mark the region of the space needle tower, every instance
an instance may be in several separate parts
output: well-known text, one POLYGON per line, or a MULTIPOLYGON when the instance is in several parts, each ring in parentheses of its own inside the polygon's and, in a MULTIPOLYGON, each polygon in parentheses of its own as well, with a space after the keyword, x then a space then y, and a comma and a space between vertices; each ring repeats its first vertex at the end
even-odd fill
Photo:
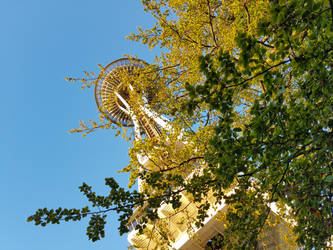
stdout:
MULTIPOLYGON (((142 86, 138 86, 132 79, 137 76, 149 64, 139 59, 122 58, 108 64, 103 70, 96 81, 95 90, 95 98, 99 111, 110 121, 125 127, 134 127, 135 135, 136 140, 140 140, 144 136, 151 138, 158 138, 161 134, 161 129, 171 130, 167 120, 154 112, 149 106, 151 104, 153 92, 148 88, 142 86), (132 97, 139 93, 143 96, 135 103, 132 97)), ((214 239, 223 238, 224 224, 217 220, 218 211, 223 212, 227 207, 223 201, 215 211, 215 208, 208 211, 208 216, 204 222, 203 226, 195 229, 193 233, 200 239, 200 242, 188 234, 189 225, 184 221, 184 217, 181 213, 176 213, 171 204, 162 204, 158 210, 158 216, 167 222, 168 231, 172 239, 170 249, 194 250, 207 249, 214 239)), ((150 234, 139 234, 135 228, 140 219, 143 215, 140 206, 134 212, 128 223, 129 232, 128 239, 132 246, 138 249, 161 249, 158 238, 164 236, 152 225, 146 225, 151 232, 150 234)), ((278 245, 283 247, 280 249, 289 249, 278 231, 287 232, 285 225, 282 223, 274 227, 270 232, 266 232, 265 240, 269 244, 265 248, 259 241, 258 249, 276 249, 278 245)), ((188 216, 195 218, 198 213, 197 205, 191 201, 191 197, 183 191, 180 200, 182 204, 180 208, 188 216)), ((147 156, 137 155, 139 163, 146 169, 156 171, 147 156)), ((209 202, 214 203, 214 196, 208 193, 207 198, 209 202)), ((140 193, 140 180, 138 180, 139 186, 140 193)), ((183 144, 180 139, 178 143, 183 144)), ((180 146, 177 151, 182 149, 180 146)))

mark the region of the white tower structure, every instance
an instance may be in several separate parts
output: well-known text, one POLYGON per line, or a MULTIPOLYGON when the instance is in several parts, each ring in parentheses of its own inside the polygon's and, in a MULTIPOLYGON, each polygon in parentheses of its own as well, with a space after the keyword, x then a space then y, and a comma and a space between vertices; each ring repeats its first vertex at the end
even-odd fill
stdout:
MULTIPOLYGON (((133 107, 130 101, 131 91, 136 91, 129 82, 122 82, 125 80, 120 76, 134 72, 148 65, 147 63, 141 60, 137 59, 122 58, 115 61, 106 66, 103 71, 98 77, 95 88, 95 97, 99 110, 112 122, 129 127, 134 127, 135 131, 136 139, 140 139, 142 134, 151 138, 158 137, 161 133, 161 128, 168 128, 168 124, 164 118, 159 116, 152 111, 143 106, 133 107), (136 108, 136 114, 132 111, 136 108)), ((177 214, 170 204, 163 204, 158 210, 158 214, 161 219, 167 219, 169 234, 173 240, 170 249, 189 249, 193 250, 200 249, 215 249, 210 247, 212 240, 216 240, 223 239, 224 224, 216 219, 218 213, 226 210, 226 205, 223 203, 209 211, 203 227, 198 228, 185 222, 182 213, 177 214), (193 228, 191 234, 189 234, 189 227, 193 228)), ((139 234, 135 229, 138 219, 142 216, 141 212, 143 208, 137 208, 134 212, 128 224, 130 231, 128 235, 128 239, 131 244, 138 249, 161 249, 156 239, 161 238, 160 232, 154 229, 153 225, 146 226, 154 233, 149 233, 139 234)), ((287 232, 287 227, 281 223, 268 232, 264 232, 265 236, 263 240, 265 244, 259 242, 258 249, 292 249, 285 241, 282 236, 283 232, 287 232)), ((186 211, 186 214, 193 218, 196 217, 198 210, 195 204, 191 202, 191 198, 184 193, 182 193, 180 210, 186 211)), ((147 169, 153 169, 148 158, 138 155, 139 162, 147 169)), ((207 194, 209 201, 214 202, 214 196, 207 194)), ((147 95, 145 102, 149 104, 148 92, 147 95)), ((272 211, 273 217, 276 216, 272 211)))

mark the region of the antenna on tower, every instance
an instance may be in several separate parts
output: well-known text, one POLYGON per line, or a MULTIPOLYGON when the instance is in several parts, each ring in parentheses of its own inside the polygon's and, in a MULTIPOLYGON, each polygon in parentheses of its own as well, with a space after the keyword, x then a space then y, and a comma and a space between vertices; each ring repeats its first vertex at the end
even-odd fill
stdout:
MULTIPOLYGON (((149 64, 139 59, 125 58, 121 58, 107 65, 97 78, 95 88, 95 99, 100 112, 110 121, 126 127, 134 127, 136 140, 140 138, 142 133, 151 138, 160 136, 161 132, 161 127, 166 127, 166 122, 151 111, 141 105, 134 107, 132 102, 130 101, 131 95, 131 91, 140 91, 134 89, 131 82, 123 82, 125 81, 130 81, 124 76, 133 74, 149 64)), ((147 97, 152 93, 145 93, 147 97)), ((149 103, 148 98, 146 98, 149 103)))

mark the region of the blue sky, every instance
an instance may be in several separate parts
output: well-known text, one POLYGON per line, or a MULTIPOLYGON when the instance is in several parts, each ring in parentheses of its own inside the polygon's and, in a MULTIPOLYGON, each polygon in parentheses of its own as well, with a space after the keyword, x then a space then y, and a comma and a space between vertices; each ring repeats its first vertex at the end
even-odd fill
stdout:
POLYGON ((131 53, 149 62, 153 60, 155 54, 142 45, 126 40, 124 36, 136 31, 136 26, 148 27, 152 25, 153 19, 142 10, 141 1, 135 0, 97 0, 93 1, 81 0, 0 0, 0 66, 1 80, 0 103, 1 111, 0 134, 0 188, 1 192, 0 221, 0 250, 23 250, 124 249, 129 245, 125 236, 120 237, 117 230, 118 224, 116 214, 111 215, 106 226, 106 238, 96 243, 89 242, 84 232, 88 221, 51 225, 43 229, 25 221, 39 207, 81 207, 88 204, 77 188, 84 181, 102 193, 106 191, 104 187, 104 177, 115 176, 120 183, 127 186, 127 176, 115 172, 128 164, 128 144, 120 138, 115 138, 113 131, 99 131, 84 138, 79 135, 70 135, 66 131, 78 126, 78 120, 95 119, 98 115, 92 88, 82 91, 78 84, 65 82, 65 76, 81 76, 84 70, 97 72, 99 64, 105 65, 125 54, 131 53))

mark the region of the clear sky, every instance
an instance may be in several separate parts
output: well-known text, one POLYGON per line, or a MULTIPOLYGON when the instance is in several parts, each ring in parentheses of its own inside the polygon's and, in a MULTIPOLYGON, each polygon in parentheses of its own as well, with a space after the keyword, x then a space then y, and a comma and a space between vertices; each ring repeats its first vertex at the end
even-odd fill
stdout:
POLYGON ((101 250, 124 249, 128 246, 127 235, 120 237, 117 230, 118 224, 116 214, 110 215, 106 228, 106 238, 96 243, 89 242, 84 232, 88 220, 57 225, 50 225, 44 228, 26 222, 26 218, 39 207, 81 207, 88 204, 77 188, 84 181, 95 188, 97 192, 105 192, 104 177, 113 176, 125 186, 127 182, 127 176, 115 172, 128 164, 128 144, 120 138, 115 138, 112 131, 100 131, 84 138, 79 135, 70 135, 66 131, 78 126, 78 121, 97 118, 97 110, 92 89, 82 91, 78 84, 65 82, 65 76, 82 76, 81 72, 85 70, 98 72, 98 64, 105 65, 129 52, 151 63, 155 55, 145 47, 125 39, 126 34, 136 31, 136 26, 150 27, 153 21, 149 15, 144 13, 139 0, 56 0, 0 0, 0 66, 1 80, 0 103, 1 118, 0 127, 0 195, 0 250, 50 250, 97 249, 101 250))

